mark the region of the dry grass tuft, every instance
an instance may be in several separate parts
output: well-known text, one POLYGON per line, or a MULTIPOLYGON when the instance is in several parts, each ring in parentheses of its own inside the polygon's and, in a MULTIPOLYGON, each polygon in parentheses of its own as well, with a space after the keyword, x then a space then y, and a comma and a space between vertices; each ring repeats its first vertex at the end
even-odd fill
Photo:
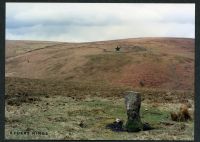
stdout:
POLYGON ((188 107, 187 105, 182 105, 180 108, 179 112, 177 112, 179 113, 171 112, 171 119, 174 121, 187 121, 192 119, 192 118, 189 112, 188 107))

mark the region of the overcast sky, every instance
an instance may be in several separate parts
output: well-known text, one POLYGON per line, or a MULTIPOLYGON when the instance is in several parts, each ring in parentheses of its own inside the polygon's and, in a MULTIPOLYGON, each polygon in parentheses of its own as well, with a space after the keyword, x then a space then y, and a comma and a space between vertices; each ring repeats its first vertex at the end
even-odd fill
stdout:
POLYGON ((6 39, 21 40, 35 40, 56 41, 77 42, 81 42, 105 40, 129 38, 146 37, 177 37, 194 38, 195 34, 195 4, 136 4, 132 3, 128 4, 102 4, 92 3, 94 4, 84 3, 43 3, 6 3, 6 39))

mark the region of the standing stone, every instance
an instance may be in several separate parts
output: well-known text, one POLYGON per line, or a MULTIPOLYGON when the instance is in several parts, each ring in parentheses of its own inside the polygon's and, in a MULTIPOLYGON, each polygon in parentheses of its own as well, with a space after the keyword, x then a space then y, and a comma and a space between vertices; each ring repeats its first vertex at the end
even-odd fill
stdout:
POLYGON ((126 94, 125 98, 125 102, 127 113, 128 119, 125 126, 127 131, 130 132, 137 132, 143 129, 143 125, 141 121, 140 114, 141 98, 140 94, 141 93, 132 91, 128 91, 124 93, 126 94))

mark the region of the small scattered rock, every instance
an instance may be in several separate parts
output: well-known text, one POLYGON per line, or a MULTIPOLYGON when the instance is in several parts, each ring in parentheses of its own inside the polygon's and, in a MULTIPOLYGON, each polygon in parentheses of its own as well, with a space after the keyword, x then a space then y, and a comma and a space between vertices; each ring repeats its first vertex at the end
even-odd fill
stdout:
POLYGON ((152 126, 151 127, 149 123, 143 123, 143 131, 151 130, 154 129, 152 126))
POLYGON ((118 118, 112 123, 107 125, 106 128, 111 129, 113 131, 124 131, 123 126, 123 121, 118 118))
POLYGON ((79 124, 79 125, 81 128, 85 128, 86 126, 87 125, 83 123, 85 122, 81 121, 79 124))
POLYGON ((116 121, 118 124, 121 120, 118 118, 116 118, 115 122, 116 121))

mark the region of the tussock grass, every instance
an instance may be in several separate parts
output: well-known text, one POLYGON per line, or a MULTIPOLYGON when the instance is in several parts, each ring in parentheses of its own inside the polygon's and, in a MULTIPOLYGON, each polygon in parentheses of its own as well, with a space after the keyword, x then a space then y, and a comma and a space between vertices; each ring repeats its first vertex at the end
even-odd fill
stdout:
POLYGON ((192 134, 191 127, 193 124, 192 122, 186 123, 173 123, 175 125, 167 126, 159 122, 165 121, 170 122, 169 111, 162 111, 157 108, 149 107, 147 111, 145 108, 147 104, 142 103, 141 112, 141 118, 143 122, 147 122, 157 129, 155 129, 148 132, 142 131, 137 133, 119 132, 114 132, 110 130, 105 128, 106 125, 113 122, 117 117, 125 121, 127 120, 126 112, 124 103, 124 99, 109 100, 105 98, 97 97, 90 97, 80 101, 75 100, 71 98, 62 96, 58 96, 56 97, 51 97, 49 98, 41 97, 42 101, 35 104, 22 104, 18 111, 25 112, 29 112, 25 115, 21 114, 15 114, 16 116, 19 115, 22 117, 18 117, 20 123, 6 122, 6 137, 10 139, 14 138, 21 139, 37 139, 37 137, 33 136, 15 136, 7 134, 11 130, 17 131, 18 130, 23 131, 27 130, 34 131, 43 131, 48 132, 48 136, 38 136, 38 139, 53 139, 75 140, 79 139, 84 140, 90 139, 109 140, 113 139, 117 140, 136 139, 178 139, 184 139, 184 137, 188 139, 192 139, 192 134), (82 128, 78 125, 82 122, 86 126, 82 128), (16 123, 18 124, 16 128, 11 126, 16 123), (49 105, 45 105, 48 101, 49 105), (172 131, 175 136, 173 138, 172 131), (37 111, 37 113, 33 112, 37 111))
POLYGON ((112 99, 119 98, 123 98, 124 96, 123 92, 127 91, 128 90, 134 90, 140 92, 141 92, 142 96, 143 99, 148 101, 151 102, 185 102, 190 99, 192 99, 193 101, 194 96, 194 92, 192 91, 169 90, 162 89, 142 88, 138 88, 122 86, 115 86, 106 82, 102 81, 103 82, 88 82, 84 80, 80 82, 75 81, 57 80, 50 80, 52 79, 46 80, 33 79, 17 78, 6 78, 6 97, 9 98, 9 96, 14 96, 22 92, 26 94, 31 97, 44 96, 56 96, 58 95, 70 97, 79 100, 86 98, 90 96, 97 96, 99 97, 112 99))
POLYGON ((93 73, 109 71, 119 72, 122 67, 132 62, 133 62, 132 58, 123 53, 108 53, 106 54, 91 55, 86 57, 90 59, 89 60, 85 65, 83 68, 84 73, 89 73, 93 72, 93 73))
POLYGON ((104 82, 95 83, 87 82, 73 82, 50 80, 35 80, 15 78, 6 78, 6 101, 15 96, 19 91, 28 92, 28 97, 36 97, 40 99, 40 101, 22 102, 19 101, 20 105, 16 106, 6 105, 6 138, 13 139, 45 139, 82 140, 86 140, 88 139, 93 140, 97 139, 102 140, 131 140, 135 139, 140 140, 144 139, 148 140, 153 139, 157 139, 161 140, 165 139, 172 140, 172 139, 179 140, 193 140, 193 133, 194 125, 193 121, 185 122, 181 123, 177 122, 172 122, 170 116, 170 112, 177 104, 185 100, 192 98, 193 94, 189 94, 179 91, 170 91, 144 88, 131 88, 110 86, 104 82), (141 118, 143 122, 147 122, 156 129, 149 131, 142 131, 138 133, 119 132, 114 132, 105 128, 107 124, 112 123, 116 118, 120 118, 126 122, 127 118, 124 101, 123 91, 131 90, 141 91, 142 97, 141 118), (29 135, 10 135, 10 131, 39 131, 48 132, 48 135, 39 136, 29 135), (84 127, 80 127, 80 122, 83 122, 84 127), (172 98, 166 100, 165 96, 172 98), (170 102, 170 105, 165 105, 170 102), (158 103, 157 106, 153 104, 158 103), (182 100, 179 98, 185 98, 182 100))

